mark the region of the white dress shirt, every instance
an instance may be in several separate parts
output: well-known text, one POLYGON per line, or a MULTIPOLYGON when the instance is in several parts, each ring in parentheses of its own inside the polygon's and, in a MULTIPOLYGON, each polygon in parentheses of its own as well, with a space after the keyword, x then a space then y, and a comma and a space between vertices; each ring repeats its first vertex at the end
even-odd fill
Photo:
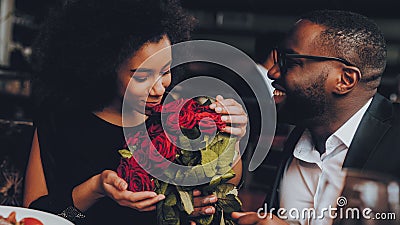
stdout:
POLYGON ((332 220, 329 216, 328 212, 322 209, 327 209, 336 207, 336 201, 342 190, 344 182, 345 174, 342 170, 342 166, 352 140, 361 120, 372 100, 372 97, 366 104, 335 132, 328 138, 325 144, 326 152, 321 155, 317 150, 313 142, 309 131, 305 130, 295 147, 293 154, 293 159, 287 166, 282 178, 280 190, 280 207, 287 211, 285 214, 289 220, 295 220, 304 225, 313 224, 323 225, 332 223, 332 220), (315 210, 315 218, 307 213, 304 209, 311 209, 315 210), (306 212, 303 217, 302 211, 306 212))

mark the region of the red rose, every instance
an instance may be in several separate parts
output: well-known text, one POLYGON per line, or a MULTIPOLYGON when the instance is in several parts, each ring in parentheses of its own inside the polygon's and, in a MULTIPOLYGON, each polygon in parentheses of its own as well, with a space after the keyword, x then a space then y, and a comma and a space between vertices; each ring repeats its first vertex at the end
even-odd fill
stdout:
POLYGON ((154 176, 161 175, 175 159, 178 149, 176 145, 177 136, 176 134, 181 128, 192 129, 198 125, 202 132, 207 134, 211 134, 227 126, 221 119, 221 115, 210 109, 209 106, 202 106, 192 99, 188 100, 180 99, 162 106, 155 106, 153 110, 166 114, 166 124, 167 130, 174 134, 167 137, 161 124, 153 124, 147 127, 147 131, 141 131, 137 132, 126 140, 127 146, 136 146, 133 150, 133 157, 128 159, 122 158, 117 170, 118 175, 127 181, 129 185, 129 190, 136 191, 153 190, 154 184, 149 173, 154 176))
MULTIPOLYGON (((168 167, 171 163, 171 162, 175 160, 177 149, 176 145, 169 140, 166 136, 165 133, 163 133, 153 139, 152 142, 153 146, 150 147, 148 153, 149 161, 152 165, 150 172, 155 175, 159 175, 163 173, 168 167)), ((176 142, 176 137, 172 136, 171 138, 175 138, 171 141, 176 142)))
POLYGON ((197 102, 192 99, 188 99, 190 100, 186 100, 186 101, 183 106, 182 106, 180 111, 194 111, 200 106, 197 102))
POLYGON ((169 112, 166 121, 166 127, 167 131, 171 132, 174 134, 179 133, 180 129, 183 128, 187 129, 191 129, 196 126, 198 122, 196 119, 195 114, 195 110, 198 104, 193 100, 191 99, 184 102, 181 100, 177 100, 177 103, 170 105, 170 108, 164 111, 169 112), (172 108, 174 107, 181 107, 179 108, 172 108))
POLYGON ((186 128, 187 129, 191 129, 195 127, 198 122, 198 120, 195 115, 196 113, 196 108, 199 106, 198 103, 191 99, 187 102, 186 103, 180 112, 179 121, 180 127, 186 128))
POLYGON ((138 132, 133 135, 134 136, 127 135, 128 137, 126 139, 126 144, 129 146, 134 146, 138 144, 143 138, 145 132, 143 131, 138 131, 138 132))
POLYGON ((149 147, 150 143, 150 139, 148 134, 147 133, 147 132, 142 131, 138 131, 133 137, 128 137, 126 140, 127 145, 131 148, 128 149, 134 153, 139 150, 142 149, 146 149, 149 147))
POLYGON ((147 129, 147 133, 148 135, 151 139, 157 136, 162 133, 163 133, 163 129, 161 125, 162 124, 154 124, 150 125, 147 129))
POLYGON ((123 158, 121 158, 120 161, 120 163, 117 169, 117 172, 118 176, 125 180, 129 179, 131 171, 130 173, 130 171, 131 165, 130 167, 129 159, 123 158))
POLYGON ((196 125, 198 122, 198 121, 195 115, 195 112, 191 111, 187 111, 185 112, 181 112, 179 118, 179 123, 180 127, 187 129, 193 129, 196 125))
POLYGON ((162 113, 168 113, 179 112, 184 105, 185 105, 188 100, 186 99, 179 99, 172 102, 168 103, 163 106, 162 113))
POLYGON ((198 105, 195 109, 196 112, 199 113, 203 112, 216 113, 214 110, 210 109, 208 105, 198 105))
POLYGON ((168 131, 172 131, 172 133, 178 133, 180 130, 180 117, 179 113, 170 113, 167 117, 165 125, 166 130, 168 131))
POLYGON ((170 136, 173 140, 174 144, 167 138, 164 132, 152 137, 151 144, 149 138, 144 139, 138 144, 138 149, 133 152, 133 157, 138 161, 131 164, 137 164, 154 176, 161 175, 165 169, 169 166, 171 162, 175 160, 177 148, 175 144, 176 142, 176 136, 170 136))
POLYGON ((199 121, 199 127, 201 131, 202 132, 206 134, 214 134, 217 130, 217 126, 215 122, 215 121, 208 117, 205 117, 199 121))
POLYGON ((162 104, 159 104, 155 106, 150 109, 154 112, 158 112, 159 114, 162 110, 162 104))
POLYGON ((223 129, 226 125, 221 119, 221 115, 216 113, 206 112, 200 112, 202 113, 197 113, 196 116, 199 121, 199 126, 202 131, 207 133, 210 134, 214 133, 217 129, 219 130, 223 129))
POLYGON ((147 172, 140 167, 139 166, 134 168, 131 171, 130 178, 128 182, 128 190, 133 191, 153 191, 155 186, 154 187, 154 182, 147 172))
POLYGON ((163 105, 158 105, 152 108, 153 111, 156 112, 167 113, 178 112, 186 102, 188 100, 184 99, 180 99, 167 103, 163 105))
POLYGON ((140 148, 133 152, 133 157, 137 162, 137 164, 145 170, 148 171, 150 171, 152 167, 153 166, 149 160, 148 151, 146 149, 150 148, 150 142, 146 142, 146 143, 145 149, 144 149, 140 148))
POLYGON ((132 157, 128 159, 126 158, 121 158, 120 164, 119 165, 117 169, 117 173, 119 177, 123 178, 128 184, 128 190, 137 192, 138 191, 144 191, 153 190, 154 188, 154 182, 145 170, 142 169, 136 162, 134 157, 132 157))
POLYGON ((174 161, 175 159, 177 147, 176 146, 177 137, 171 135, 167 137, 165 133, 163 133, 153 139, 152 142, 152 143, 155 149, 156 148, 160 155, 169 160, 170 161, 174 161))

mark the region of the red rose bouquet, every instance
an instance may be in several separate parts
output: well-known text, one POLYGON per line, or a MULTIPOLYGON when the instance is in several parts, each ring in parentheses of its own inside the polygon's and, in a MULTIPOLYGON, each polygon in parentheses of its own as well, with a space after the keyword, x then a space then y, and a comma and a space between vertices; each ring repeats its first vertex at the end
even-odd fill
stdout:
POLYGON ((230 216, 230 212, 240 210, 241 203, 237 196, 237 191, 233 184, 226 183, 235 176, 232 167, 234 159, 236 138, 219 131, 227 125, 221 120, 221 115, 208 108, 212 100, 208 98, 197 98, 195 99, 180 99, 164 105, 159 105, 153 108, 153 113, 147 121, 151 121, 147 126, 146 130, 128 134, 127 143, 127 148, 119 151, 122 156, 120 164, 117 169, 118 175, 127 181, 129 190, 138 191, 153 190, 159 194, 163 194, 167 197, 157 204, 157 212, 158 224, 167 225, 188 224, 190 219, 198 224, 234 224, 230 216), (214 206, 217 212, 213 215, 189 218, 194 209, 193 202, 193 189, 199 189, 204 195, 215 194, 218 198, 218 202, 214 206), (179 169, 173 169, 175 164, 179 169))

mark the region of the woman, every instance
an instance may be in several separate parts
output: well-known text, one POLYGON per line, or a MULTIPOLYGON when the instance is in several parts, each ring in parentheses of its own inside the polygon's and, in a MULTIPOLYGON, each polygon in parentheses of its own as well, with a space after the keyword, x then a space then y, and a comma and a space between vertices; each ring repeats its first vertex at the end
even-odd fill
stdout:
MULTIPOLYGON (((38 36, 35 49, 34 65, 36 74, 34 82, 34 94, 40 107, 36 119, 36 127, 25 182, 24 205, 62 215, 78 224, 112 224, 132 222, 143 224, 155 224, 155 204, 166 197, 151 191, 135 192, 128 191, 126 182, 117 176, 115 171, 120 159, 118 152, 125 144, 123 127, 134 130, 140 128, 148 118, 141 109, 161 103, 165 90, 171 83, 171 44, 186 40, 193 25, 193 18, 185 13, 175 1, 139 0, 72 0, 60 10, 54 11, 38 36), (129 96, 133 98, 131 114, 124 115, 124 124, 122 124, 122 103, 129 81, 130 83, 129 96), (161 49, 167 49, 162 57, 153 63, 147 64, 145 70, 139 67, 145 60, 161 49)), ((240 105, 231 99, 224 100, 220 95, 212 108, 223 114, 231 114, 227 122, 237 125, 224 131, 240 136, 244 135, 248 118, 240 105)), ((196 209, 193 216, 212 213, 216 210, 210 204, 218 200, 213 196, 202 196, 198 191, 194 200, 196 209)), ((237 163, 234 169, 237 175, 231 183, 238 184, 241 174, 241 164, 237 163)))

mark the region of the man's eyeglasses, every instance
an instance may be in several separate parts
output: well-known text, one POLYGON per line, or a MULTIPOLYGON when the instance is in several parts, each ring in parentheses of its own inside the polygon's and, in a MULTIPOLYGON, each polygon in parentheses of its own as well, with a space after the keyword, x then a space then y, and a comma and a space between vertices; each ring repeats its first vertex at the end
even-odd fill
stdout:
POLYGON ((294 54, 282 52, 277 48, 276 47, 273 51, 273 55, 274 63, 278 64, 281 74, 286 74, 288 67, 288 62, 287 64, 288 59, 296 58, 300 58, 309 59, 317 61, 327 61, 332 60, 340 62, 348 66, 356 66, 344 59, 335 57, 319 56, 310 55, 294 54))

